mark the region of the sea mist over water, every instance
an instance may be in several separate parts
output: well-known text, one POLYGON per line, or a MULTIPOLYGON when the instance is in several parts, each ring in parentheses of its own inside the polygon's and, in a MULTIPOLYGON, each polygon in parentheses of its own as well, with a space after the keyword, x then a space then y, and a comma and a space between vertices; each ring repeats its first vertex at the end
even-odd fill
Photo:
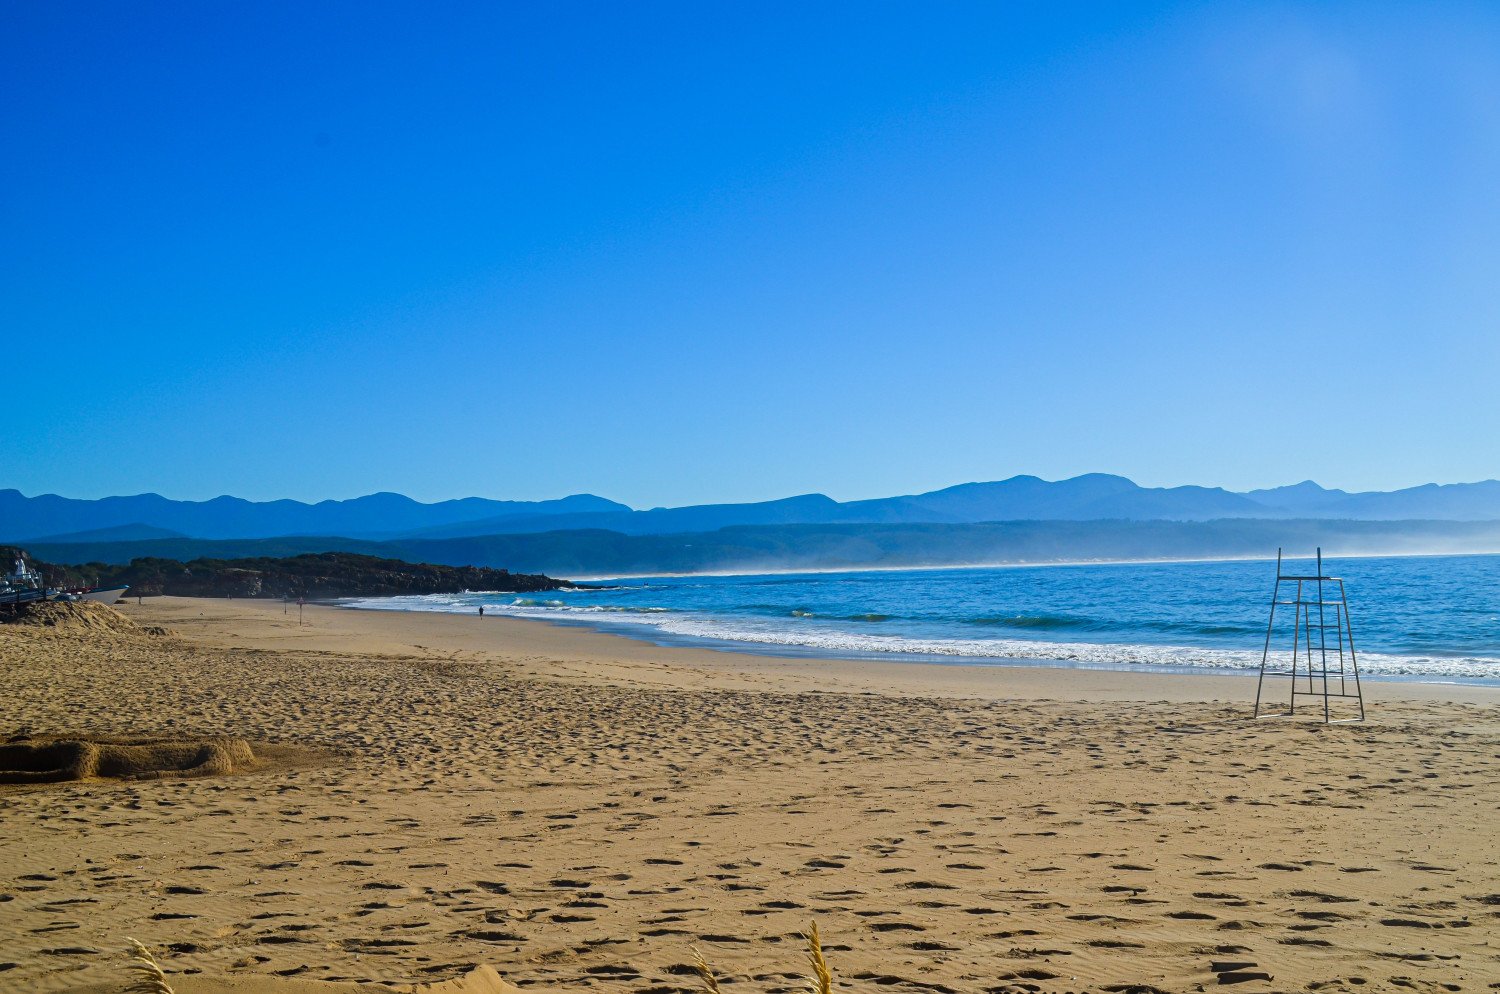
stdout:
MULTIPOLYGON (((1088 666, 1198 670, 1252 670, 1260 663, 1276 566, 1269 561, 1231 561, 641 578, 612 581, 612 589, 560 592, 541 599, 488 593, 352 601, 353 607, 469 613, 477 611, 587 625, 668 644, 699 644, 766 652, 983 664, 1003 660, 1059 661, 1088 666)), ((1345 576, 1360 670, 1369 676, 1500 683, 1500 555, 1325 560, 1325 573, 1345 576)), ((1271 647, 1289 655, 1292 636, 1290 610, 1280 609, 1271 647)), ((1312 573, 1312 561, 1287 561, 1286 572, 1312 573)))

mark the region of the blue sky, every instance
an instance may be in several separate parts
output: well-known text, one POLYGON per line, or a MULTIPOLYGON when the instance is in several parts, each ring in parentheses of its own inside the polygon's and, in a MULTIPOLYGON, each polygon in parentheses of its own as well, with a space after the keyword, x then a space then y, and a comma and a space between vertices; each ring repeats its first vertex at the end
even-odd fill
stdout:
POLYGON ((639 506, 769 498, 819 490, 841 499, 920 491, 967 480, 1112 471, 1152 486, 1198 483, 1242 489, 1305 479, 1357 490, 1500 476, 1500 10, 1487 5, 743 4, 11 3, 0 8, 0 307, 9 412, 0 440, 0 486, 86 497, 117 493, 317 499, 393 489, 426 500, 473 494, 526 500, 589 490, 639 506))

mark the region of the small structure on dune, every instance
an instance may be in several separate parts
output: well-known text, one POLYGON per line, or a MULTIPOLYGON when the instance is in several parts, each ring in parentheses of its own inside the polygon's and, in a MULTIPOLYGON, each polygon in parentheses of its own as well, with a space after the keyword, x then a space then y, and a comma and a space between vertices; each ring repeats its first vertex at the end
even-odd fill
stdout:
POLYGON ((1276 576, 1256 696, 1255 718, 1262 717, 1262 697, 1267 677, 1290 677, 1291 685, 1287 710, 1266 717, 1293 716, 1299 697, 1321 698, 1324 723, 1335 723, 1330 703, 1336 699, 1351 699, 1358 703, 1358 718, 1339 719, 1343 721, 1364 721, 1365 712, 1343 578, 1324 575, 1320 547, 1316 555, 1316 569, 1312 575, 1284 574, 1282 564, 1282 550, 1278 548, 1276 576), (1293 615, 1290 667, 1282 670, 1272 654, 1278 607, 1291 607, 1293 615))

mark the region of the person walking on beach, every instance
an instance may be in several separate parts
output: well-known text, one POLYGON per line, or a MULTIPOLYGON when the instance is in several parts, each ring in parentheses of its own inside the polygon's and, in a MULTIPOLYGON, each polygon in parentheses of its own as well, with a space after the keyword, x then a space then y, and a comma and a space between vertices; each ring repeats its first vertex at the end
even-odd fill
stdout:
POLYGON ((479 607, 479 616, 483 619, 485 612, 485 606, 481 604, 479 607))

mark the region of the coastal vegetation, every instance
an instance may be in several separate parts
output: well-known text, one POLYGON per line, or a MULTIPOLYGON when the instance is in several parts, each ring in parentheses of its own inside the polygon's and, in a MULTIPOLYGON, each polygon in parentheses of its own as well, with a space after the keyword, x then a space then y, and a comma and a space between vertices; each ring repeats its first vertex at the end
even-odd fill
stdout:
MULTIPOLYGON (((571 582, 537 574, 513 573, 506 569, 411 562, 347 552, 315 552, 284 557, 198 558, 188 561, 151 557, 138 557, 123 565, 98 561, 72 565, 33 561, 51 586, 108 586, 128 584, 132 595, 331 598, 492 591, 527 593, 572 588, 571 582)), ((8 562, 19 549, 0 549, 0 555, 8 562)))

